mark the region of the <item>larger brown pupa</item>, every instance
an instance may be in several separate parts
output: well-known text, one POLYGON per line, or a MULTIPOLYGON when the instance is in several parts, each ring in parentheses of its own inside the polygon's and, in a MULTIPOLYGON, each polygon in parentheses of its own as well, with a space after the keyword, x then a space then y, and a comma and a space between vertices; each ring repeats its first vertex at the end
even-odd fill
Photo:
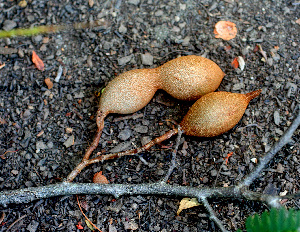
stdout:
POLYGON ((180 125, 186 135, 201 137, 211 137, 219 135, 229 130, 235 126, 239 122, 243 115, 251 99, 255 98, 260 94, 261 90, 257 90, 246 94, 233 93, 227 92, 213 92, 206 95, 202 97, 194 103, 183 119, 180 125))
POLYGON ((172 60, 157 68, 159 73, 160 84, 160 88, 164 90, 172 96, 180 100, 197 100, 202 96, 208 93, 215 91, 219 86, 225 74, 216 63, 209 59, 200 56, 192 55, 187 56, 183 56, 172 60))

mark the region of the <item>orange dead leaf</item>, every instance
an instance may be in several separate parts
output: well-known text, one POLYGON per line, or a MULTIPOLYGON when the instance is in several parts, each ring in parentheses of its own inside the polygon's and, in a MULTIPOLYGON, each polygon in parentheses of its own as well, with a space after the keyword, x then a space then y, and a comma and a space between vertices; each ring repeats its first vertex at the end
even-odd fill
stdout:
POLYGON ((300 18, 295 21, 295 22, 300 25, 300 18))
POLYGON ((78 222, 77 226, 76 224, 77 229, 82 230, 84 229, 81 222, 78 222))
POLYGON ((228 153, 226 158, 225 159, 225 164, 227 165, 229 157, 231 157, 233 154, 233 152, 229 152, 231 153, 228 153))
POLYGON ((44 65, 43 61, 39 58, 35 51, 32 51, 32 61, 35 65, 38 70, 43 71, 44 71, 44 65))
POLYGON ((235 57, 231 64, 234 69, 237 69, 239 65, 238 59, 236 58, 235 57))
POLYGON ((1 68, 5 67, 5 63, 4 63, 0 65, 0 69, 3 69, 1 68))
POLYGON ((232 22, 228 21, 218 21, 215 26, 214 33, 216 38, 220 38, 224 40, 228 40, 232 39, 236 37, 237 31, 236 24, 232 22))
POLYGON ((109 182, 105 176, 103 174, 102 176, 102 171, 95 173, 94 178, 93 176, 93 181, 94 183, 103 184, 109 184, 109 182))

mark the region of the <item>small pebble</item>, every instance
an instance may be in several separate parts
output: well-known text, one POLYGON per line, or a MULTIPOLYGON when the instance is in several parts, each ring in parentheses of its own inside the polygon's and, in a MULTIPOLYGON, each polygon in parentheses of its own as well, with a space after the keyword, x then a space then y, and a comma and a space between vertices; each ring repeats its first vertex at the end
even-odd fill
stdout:
POLYGON ((67 148, 73 145, 74 145, 74 141, 75 141, 74 135, 70 135, 72 136, 69 136, 67 140, 62 144, 67 148))
POLYGON ((46 144, 42 141, 37 141, 36 144, 36 153, 39 153, 41 151, 39 150, 44 150, 48 148, 46 144))
POLYGON ((120 33, 125 33, 123 34, 127 33, 127 28, 122 24, 121 24, 118 30, 119 30, 120 33))
POLYGON ((5 20, 3 24, 3 25, 2 29, 6 31, 9 31, 13 29, 17 26, 17 23, 15 21, 9 20, 5 20))
POLYGON ((130 129, 125 129, 121 131, 120 130, 120 134, 119 132, 118 138, 124 141, 130 138, 132 133, 130 129))
POLYGON ((213 169, 213 171, 212 169, 210 173, 211 175, 212 176, 217 176, 217 172, 218 174, 217 170, 213 169))
POLYGON ((140 3, 140 0, 128 0, 128 3, 136 6, 140 3))
POLYGON ((146 53, 141 55, 142 64, 145 65, 149 65, 149 66, 153 65, 153 57, 150 53, 146 53))
POLYGON ((137 125, 136 126, 134 129, 134 131, 136 131, 138 133, 143 133, 144 134, 148 132, 148 127, 147 126, 137 125))
POLYGON ((277 125, 281 124, 280 123, 280 115, 278 111, 275 111, 274 114, 274 123, 277 125))
POLYGON ((126 56, 124 57, 118 58, 118 65, 121 66, 127 64, 132 59, 133 55, 128 55, 130 56, 126 56))

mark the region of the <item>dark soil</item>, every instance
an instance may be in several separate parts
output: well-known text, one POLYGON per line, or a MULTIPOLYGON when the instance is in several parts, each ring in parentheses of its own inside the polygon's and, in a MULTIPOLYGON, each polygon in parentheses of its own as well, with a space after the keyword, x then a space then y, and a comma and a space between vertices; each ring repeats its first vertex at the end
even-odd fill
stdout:
MULTIPOLYGON (((16 28, 55 24, 69 24, 102 19, 103 25, 90 29, 72 30, 38 36, 0 39, 0 62, 6 64, 0 71, 0 156, 0 191, 45 185, 60 182, 80 161, 95 132, 96 127, 94 117, 96 111, 99 92, 115 76, 127 70, 156 67, 181 55, 195 54, 204 56, 216 62, 226 74, 218 90, 244 93, 261 88, 263 93, 250 103, 243 118, 236 127, 221 136, 205 139, 183 136, 178 154, 179 165, 171 177, 170 184, 197 186, 233 186, 255 167, 254 158, 259 159, 282 134, 294 119, 299 103, 299 59, 299 4, 296 0, 284 1, 253 0, 195 1, 115 0, 111 1, 95 0, 92 8, 87 1, 28 1, 27 7, 21 8, 16 1, 0 1, 0 27, 16 28), (221 20, 227 20, 236 23, 238 30, 236 38, 229 41, 214 38, 214 24, 221 20), (33 49, 45 63, 45 72, 37 70, 30 59, 33 49), (244 71, 232 68, 231 63, 237 56, 242 56, 246 64, 244 71), (64 73, 58 83, 54 81, 60 65, 64 73), (49 91, 44 81, 48 77, 55 83, 49 91), (230 152, 234 152, 226 166, 223 159, 230 152), (260 44, 267 57, 266 61, 256 46, 260 44), (74 135, 74 144, 68 147, 65 142, 74 135), (143 60, 141 55, 149 53, 153 60, 143 60), (4 51, 2 47, 11 48, 4 51)), ((169 198, 158 196, 135 196, 116 199, 110 196, 79 196, 87 216, 103 231, 124 231, 134 229, 138 231, 211 231, 218 230, 202 206, 183 211, 179 216, 175 216, 181 198, 169 198)), ((133 115, 111 115, 107 117, 103 134, 97 151, 124 150, 138 146, 172 128, 170 119, 180 122, 191 104, 174 99, 160 90, 146 107, 133 115)), ((0 232, 5 231, 12 225, 9 231, 79 231, 76 226, 81 222, 85 232, 89 230, 78 207, 75 195, 41 200, 31 203, 0 208, 0 218, 3 211, 6 215, 0 225, 0 232)), ((94 172, 102 171, 111 183, 147 183, 159 180, 169 167, 171 149, 175 143, 174 137, 141 156, 148 162, 147 166, 137 157, 127 157, 88 167, 76 178, 75 182, 91 182, 94 172)), ((299 129, 294 135, 292 141, 280 151, 259 178, 251 187, 255 191, 278 194, 283 193, 291 194, 299 191, 300 160, 299 129)), ((246 217, 256 212, 261 212, 268 208, 265 204, 237 199, 211 199, 210 203, 228 230, 243 228, 246 217)), ((300 209, 300 200, 286 200, 283 205, 300 209)))

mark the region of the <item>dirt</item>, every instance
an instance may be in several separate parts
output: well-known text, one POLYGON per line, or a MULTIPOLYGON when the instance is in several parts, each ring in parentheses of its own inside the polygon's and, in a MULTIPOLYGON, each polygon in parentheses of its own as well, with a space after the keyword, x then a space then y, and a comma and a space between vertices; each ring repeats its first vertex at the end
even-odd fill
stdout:
MULTIPOLYGON (((28 37, 16 37, 0 39, 0 63, 5 65, 0 71, 0 158, 0 191, 45 185, 62 181, 81 159, 95 132, 96 126, 94 117, 101 89, 117 75, 125 71, 140 68, 153 68, 179 56, 192 54, 205 56, 217 63, 226 74, 218 90, 244 93, 261 88, 263 93, 250 103, 241 121, 230 131, 220 136, 208 139, 183 136, 178 154, 178 166, 169 180, 169 184, 206 187, 234 185, 256 166, 255 159, 259 159, 278 139, 291 123, 299 109, 299 62, 300 58, 299 43, 299 1, 229 1, 142 1, 138 0, 120 1, 81 1, 70 1, 28 1, 26 8, 19 7, 17 1, 0 1, 0 29, 26 28, 40 25, 63 24, 100 20, 101 25, 90 29, 71 29, 59 32, 28 37), (236 38, 228 41, 216 39, 213 32, 215 24, 222 19, 236 23, 238 31, 236 38), (45 71, 39 71, 30 60, 33 49, 45 63, 45 71), (246 61, 244 70, 232 68, 231 63, 239 55, 246 61), (54 81, 61 65, 62 75, 58 82, 54 81), (45 82, 48 77, 53 83, 53 88, 49 89, 45 82), (234 152, 225 166, 224 159, 230 152, 234 152)), ((89 219, 103 231, 211 231, 218 230, 203 206, 188 209, 175 216, 181 198, 154 196, 134 196, 115 199, 111 196, 92 195, 79 197, 89 219)), ((124 150, 140 146, 144 142, 163 134, 173 126, 170 120, 180 121, 192 103, 179 101, 162 91, 158 91, 151 102, 143 109, 132 115, 111 115, 107 117, 103 134, 97 151, 124 150)), ((10 225, 10 231, 79 231, 77 226, 81 223, 85 231, 89 231, 74 195, 40 200, 31 203, 0 208, 6 215, 0 225, 0 231, 6 231, 10 225)), ((74 181, 79 182, 91 182, 95 172, 102 171, 110 183, 146 183, 158 181, 166 172, 170 164, 171 150, 175 143, 175 137, 141 155, 147 161, 148 166, 137 157, 126 157, 86 168, 74 181)), ((255 191, 278 194, 283 193, 292 194, 299 191, 300 158, 299 133, 298 128, 291 142, 280 151, 259 178, 250 188, 255 191)), ((245 219, 256 212, 261 212, 268 208, 265 204, 241 199, 210 199, 211 205, 226 228, 233 231, 244 226, 245 219)), ((285 206, 299 209, 300 201, 291 199, 284 202, 285 206)))

